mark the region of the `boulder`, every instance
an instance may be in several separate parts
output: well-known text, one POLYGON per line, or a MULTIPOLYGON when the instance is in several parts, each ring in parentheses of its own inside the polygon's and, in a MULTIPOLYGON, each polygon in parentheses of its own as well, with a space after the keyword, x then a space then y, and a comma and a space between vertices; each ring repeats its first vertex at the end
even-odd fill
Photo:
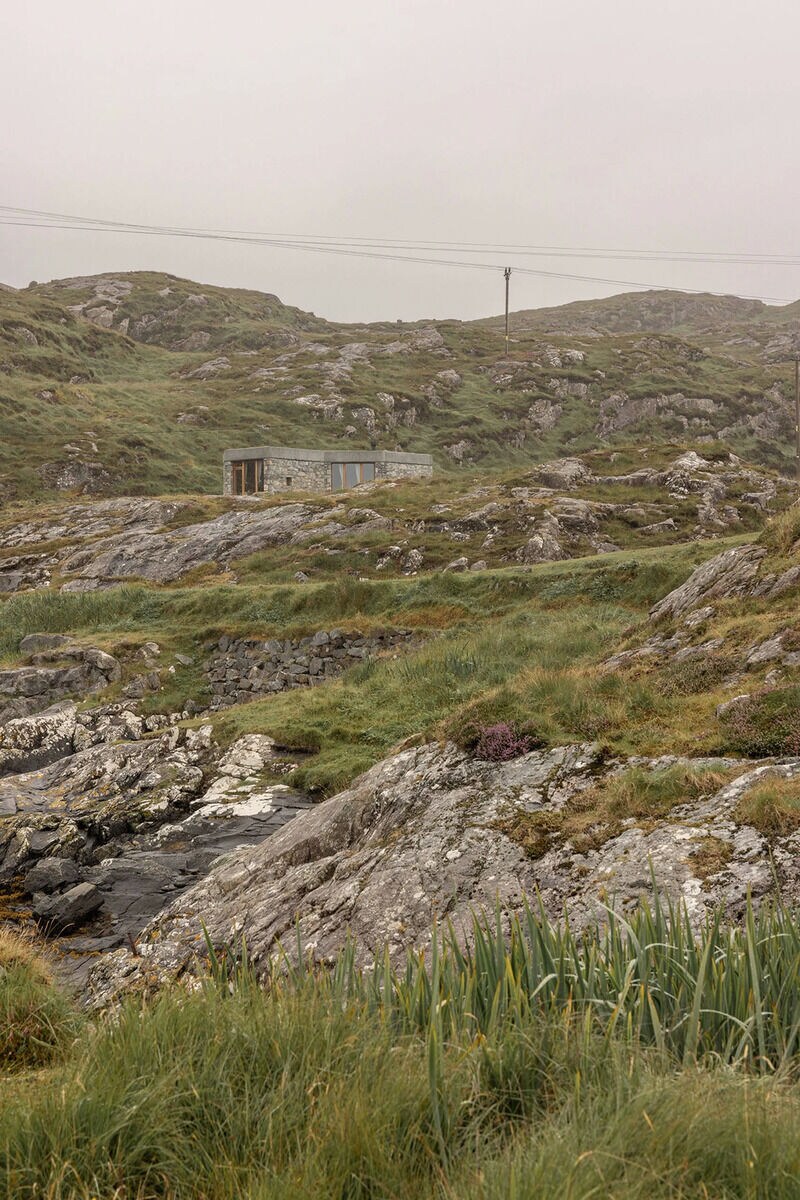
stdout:
POLYGON ((560 490, 571 490, 592 481, 594 477, 591 471, 581 459, 575 458, 564 458, 542 464, 534 472, 535 478, 545 486, 560 490))
POLYGON ((80 877, 78 869, 72 860, 58 857, 41 858, 24 876, 24 887, 27 893, 31 895, 35 893, 51 893, 78 881, 80 877))
POLYGON ((50 929, 65 931, 79 927, 102 906, 103 898, 97 887, 87 882, 82 882, 62 893, 37 898, 33 906, 33 914, 39 923, 50 929))

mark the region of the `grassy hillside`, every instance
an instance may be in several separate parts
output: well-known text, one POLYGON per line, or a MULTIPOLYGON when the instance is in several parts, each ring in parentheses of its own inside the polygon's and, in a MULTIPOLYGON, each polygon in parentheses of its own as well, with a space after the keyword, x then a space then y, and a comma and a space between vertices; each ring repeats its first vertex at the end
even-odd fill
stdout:
POLYGON ((751 459, 785 470, 792 456, 792 353, 798 322, 793 312, 764 312, 749 302, 648 293, 580 305, 581 320, 571 320, 577 306, 516 317, 509 361, 496 322, 340 326, 283 305, 274 296, 195 284, 166 275, 136 273, 59 281, 0 293, 0 495, 10 498, 67 490, 106 494, 218 491, 222 449, 243 444, 344 445, 433 452, 440 470, 517 466, 641 438, 727 445, 751 459))
MULTIPOLYGON (((798 1062, 800 927, 795 914, 764 904, 731 929, 718 914, 694 930, 685 911, 639 906, 622 921, 578 939, 529 909, 507 930, 493 914, 477 919, 468 952, 442 928, 430 958, 412 952, 397 971, 376 945, 369 971, 357 972, 351 945, 324 969, 278 965, 265 990, 256 979, 242 941, 211 952, 197 930, 200 982, 130 997, 110 1014, 78 1012, 29 942, 0 931, 0 1199, 307 1200, 541 1200, 796 1197, 800 1168, 798 1062)), ((340 498, 351 530, 338 558, 322 542, 296 552, 312 578, 294 583, 285 545, 239 559, 230 574, 180 579, 174 586, 135 584, 90 592, 24 591, 0 603, 1 665, 18 661, 20 637, 29 632, 62 632, 118 655, 123 678, 92 704, 114 698, 141 666, 143 643, 158 641, 162 684, 142 705, 160 713, 210 699, 201 664, 222 636, 282 637, 335 624, 350 630, 398 624, 418 634, 408 652, 369 659, 322 687, 283 692, 206 716, 220 744, 250 730, 273 735, 282 751, 273 776, 325 795, 399 745, 446 737, 473 749, 480 731, 503 721, 527 745, 552 746, 591 738, 615 755, 727 755, 750 756, 798 752, 798 579, 778 595, 723 596, 691 616, 651 622, 649 607, 719 552, 760 537, 762 575, 800 569, 800 511, 795 503, 762 530, 755 505, 735 536, 693 540, 698 500, 673 499, 673 545, 612 513, 624 550, 523 567, 501 564, 512 543, 513 503, 536 482, 532 472, 508 473, 487 484, 479 475, 375 489, 340 498), (474 509, 488 504, 499 508, 498 559, 487 571, 443 572, 444 553, 481 552, 485 530, 474 526, 474 509), (424 549, 427 569, 408 576, 367 556, 396 538, 424 549), (397 524, 374 540, 357 529, 367 504, 397 524), (609 655, 637 650, 657 637, 667 648, 608 667, 609 655), (442 500, 454 529, 430 527, 442 500), (779 634, 781 655, 751 654, 779 634)), ((596 847, 628 822, 645 828, 706 787, 708 765, 674 764, 654 772, 631 767, 582 792, 544 824, 509 812, 510 833, 533 858, 561 839, 596 847)), ((25 295, 11 298, 43 334, 34 346, 14 329, 20 354, 80 357, 86 346, 111 375, 136 362, 162 363, 175 353, 59 316, 51 301, 25 295)), ((676 447, 621 445, 590 456, 598 477, 570 494, 572 500, 666 505, 663 489, 602 481, 603 471, 669 465, 676 447)), ((772 778, 743 797, 743 819, 768 838, 800 829, 798 778, 772 778)), ((0 526, 51 524, 80 506, 18 504, 0 526)), ((177 525, 233 509, 233 504, 196 497, 173 517, 177 525)), ((708 871, 719 868, 722 843, 707 839, 708 871)))
MULTIPOLYGON (((606 298, 572 302, 556 307, 517 311, 512 314, 515 329, 588 334, 641 331, 661 333, 694 333, 738 322, 759 323, 785 311, 757 300, 744 300, 738 297, 648 290, 623 294, 606 298)), ((499 328, 503 319, 499 317, 486 318, 483 323, 494 328, 499 328)))

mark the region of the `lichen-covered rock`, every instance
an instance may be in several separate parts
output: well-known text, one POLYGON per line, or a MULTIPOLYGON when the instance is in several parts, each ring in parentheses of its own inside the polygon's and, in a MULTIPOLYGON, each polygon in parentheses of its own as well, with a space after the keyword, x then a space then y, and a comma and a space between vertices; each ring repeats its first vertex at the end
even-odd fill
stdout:
POLYGON ((160 583, 172 581, 198 566, 216 563, 227 565, 232 559, 245 556, 268 547, 285 544, 322 510, 317 507, 304 504, 258 507, 253 510, 231 510, 211 520, 160 532, 131 530, 65 553, 61 565, 62 572, 76 576, 84 582, 138 578, 160 583))
POLYGON ((752 544, 730 548, 699 566, 685 582, 652 607, 649 619, 656 621, 670 617, 682 617, 693 609, 704 606, 711 600, 748 594, 758 574, 761 561, 766 555, 766 549, 752 544))
POLYGON ((34 715, 10 720, 0 727, 0 775, 23 772, 46 766, 72 753, 77 722, 77 709, 74 703, 65 700, 34 715))
MULTIPOLYGON (((410 945, 427 946, 432 920, 448 918, 462 932, 474 910, 499 904, 503 912, 519 910, 525 896, 538 894, 553 919, 565 912, 578 930, 599 916, 608 902, 624 908, 651 891, 653 876, 664 893, 684 899, 693 918, 717 902, 737 912, 749 890, 757 897, 772 888, 773 870, 764 836, 736 820, 736 805, 745 792, 770 774, 791 778, 800 774, 800 759, 752 767, 730 784, 675 809, 668 818, 639 825, 631 819, 602 845, 579 854, 569 843, 557 843, 533 859, 503 829, 508 810, 557 813, 569 798, 624 764, 606 761, 593 746, 572 746, 531 753, 503 764, 483 763, 453 748, 430 745, 400 753, 376 766, 346 791, 306 813, 262 845, 231 857, 173 903, 142 935, 140 959, 119 952, 94 971, 95 994, 105 998, 138 979, 165 979, 188 967, 202 950, 200 920, 216 943, 232 943, 244 937, 255 963, 263 968, 283 938, 289 951, 298 943, 326 961, 353 935, 362 964, 386 944, 395 959, 410 945), (703 866, 702 852, 710 840, 724 849, 715 864, 703 866)), ((774 842, 772 852, 787 894, 796 895, 800 881, 796 834, 774 842)), ((661 759, 648 764, 656 769, 680 761, 661 759)), ((714 759, 706 765, 719 769, 732 763, 714 759)))

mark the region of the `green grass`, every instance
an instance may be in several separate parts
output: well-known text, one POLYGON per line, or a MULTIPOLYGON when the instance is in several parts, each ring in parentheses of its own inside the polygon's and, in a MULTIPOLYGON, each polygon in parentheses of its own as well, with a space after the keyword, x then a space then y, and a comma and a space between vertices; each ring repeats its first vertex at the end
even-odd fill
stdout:
MULTIPOLYGON (((576 793, 557 811, 530 812, 512 805, 497 823, 497 828, 518 843, 531 858, 539 858, 551 848, 567 841, 576 852, 584 853, 597 848, 622 832, 624 822, 632 820, 646 827, 648 823, 664 820, 675 807, 717 790, 732 778, 732 773, 711 766, 686 763, 655 769, 631 767, 607 777, 602 783, 576 793)), ((703 850, 709 875, 713 847, 707 844, 703 850)))
POLYGON ((395 972, 380 953, 370 971, 358 972, 351 944, 328 971, 279 961, 263 991, 245 954, 214 951, 198 990, 169 989, 151 1000, 128 999, 116 1013, 95 1017, 81 1042, 61 1049, 61 1064, 8 1085, 0 1115, 0 1197, 9 1200, 85 1200, 99 1196, 151 1200, 319 1200, 477 1200, 616 1197, 620 1200, 720 1197, 796 1197, 800 1157, 800 1089, 795 1072, 800 1014, 795 981, 800 952, 797 917, 782 908, 748 909, 741 927, 725 927, 717 914, 695 933, 681 909, 641 906, 624 921, 613 919, 581 941, 529 908, 505 932, 499 917, 476 918, 467 952, 447 929, 436 932, 429 959, 414 954, 395 972))
MULTIPOLYGON (((266 732, 287 748, 308 753, 294 783, 330 795, 403 742, 445 736, 471 748, 482 726, 508 719, 548 745, 596 739, 622 751, 665 752, 674 745, 675 731, 685 718, 682 698, 662 695, 654 680, 604 672, 596 666, 631 629, 636 629, 648 604, 685 578, 695 564, 720 548, 718 543, 693 545, 545 564, 529 572, 510 570, 458 575, 438 572, 411 578, 364 581, 347 575, 318 585, 207 585, 167 589, 127 586, 91 593, 25 593, 0 605, 0 661, 14 662, 20 638, 30 632, 65 632, 118 654, 125 664, 141 641, 156 640, 167 656, 177 650, 192 655, 196 665, 178 670, 145 707, 180 711, 189 699, 199 699, 200 666, 222 633, 256 637, 290 636, 336 625, 365 630, 387 625, 414 629, 423 644, 396 657, 370 661, 321 688, 292 690, 228 710, 214 721, 223 741, 245 732, 266 732)), ((705 726, 721 736, 716 722, 703 709, 705 726)))
MULTIPOLYGON (((504 356, 502 333, 479 323, 437 322, 451 356, 421 353, 374 357, 338 383, 343 415, 323 423, 293 402, 297 394, 325 391, 319 361, 335 361, 341 345, 357 340, 380 346, 410 333, 416 325, 339 326, 282 304, 274 297, 240 289, 217 288, 150 271, 119 275, 134 285, 115 313, 116 324, 127 318, 134 337, 96 327, 73 315, 67 306, 86 302, 93 288, 48 284, 0 294, 0 482, 5 497, 43 495, 52 484, 52 473, 41 476, 42 465, 69 461, 65 445, 79 445, 83 461, 101 461, 107 472, 98 486, 110 494, 219 490, 221 450, 234 445, 261 444, 374 446, 433 452, 440 470, 455 470, 448 446, 467 441, 466 462, 482 468, 524 467, 562 454, 596 450, 599 401, 623 390, 635 400, 666 394, 713 398, 716 408, 707 418, 707 434, 727 428, 732 449, 778 469, 786 469, 792 453, 790 409, 769 405, 785 426, 777 438, 757 437, 745 419, 766 409, 764 395, 777 382, 790 394, 790 365, 764 363, 758 353, 732 359, 722 335, 715 347, 713 327, 649 340, 623 330, 589 338, 546 333, 521 325, 516 331, 509 377, 494 381, 491 372, 504 356), (527 415, 535 400, 554 401, 553 383, 587 383, 591 395, 563 400, 553 428, 537 434, 527 415), (549 367, 544 352, 550 346, 582 348, 586 362, 567 369, 549 367), (428 390, 437 373, 447 366, 458 370, 462 384, 435 403, 428 390), (229 358, 229 368, 207 382, 185 378, 186 371, 222 354, 229 358), (256 369, 271 368, 289 350, 285 373, 266 380, 253 377, 256 369), (352 413, 363 406, 374 408, 378 425, 372 433, 352 413), (186 351, 184 341, 200 332, 209 336, 202 350, 186 351), (329 351, 322 360, 302 348, 307 342, 322 343, 329 351), (381 391, 396 397, 394 414, 376 399, 381 391), (200 415, 198 425, 178 421, 187 411, 200 415), (414 420, 395 422, 395 414, 413 411, 414 420)), ((670 410, 653 419, 644 413, 609 439, 626 453, 642 434, 661 443, 697 436, 691 403, 675 399, 670 410)), ((776 327, 758 313, 745 328, 764 344, 776 327)), ((647 462, 639 446, 630 456, 632 466, 647 462)))
POLYGON ((39 948, 27 939, 9 928, 0 926, 0 1074, 35 1068, 49 1063, 62 1055, 81 1027, 81 1021, 67 997, 53 982, 51 972, 40 955, 39 948))

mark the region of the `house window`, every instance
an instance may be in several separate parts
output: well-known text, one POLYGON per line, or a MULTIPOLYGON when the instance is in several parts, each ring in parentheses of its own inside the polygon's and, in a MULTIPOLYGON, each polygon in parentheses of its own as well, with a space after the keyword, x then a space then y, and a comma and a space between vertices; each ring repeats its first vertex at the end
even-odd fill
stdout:
POLYGON ((285 476, 285 485, 287 488, 291 488, 293 483, 293 478, 290 476, 285 476))
POLYGON ((370 462, 350 462, 346 463, 331 463, 331 486, 334 491, 352 488, 375 479, 375 464, 370 462))
POLYGON ((264 481, 264 464, 262 459, 250 459, 232 462, 232 494, 237 495, 252 494, 263 491, 264 481))

